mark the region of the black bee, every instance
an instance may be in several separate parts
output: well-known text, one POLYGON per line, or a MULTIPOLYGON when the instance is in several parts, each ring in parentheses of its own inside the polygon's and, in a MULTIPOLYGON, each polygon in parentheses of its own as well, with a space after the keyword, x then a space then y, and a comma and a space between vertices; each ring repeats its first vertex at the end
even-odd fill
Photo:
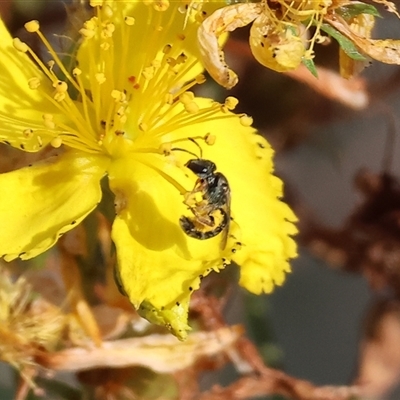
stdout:
POLYGON ((182 216, 179 221, 182 229, 189 236, 201 240, 212 238, 224 231, 225 235, 222 242, 222 246, 225 247, 230 220, 230 188, 227 178, 221 173, 216 171, 216 165, 210 160, 200 158, 190 160, 184 165, 199 177, 198 178, 192 191, 186 194, 184 203, 188 206, 194 217, 182 216), (201 200, 196 199, 196 194, 200 194, 201 200))

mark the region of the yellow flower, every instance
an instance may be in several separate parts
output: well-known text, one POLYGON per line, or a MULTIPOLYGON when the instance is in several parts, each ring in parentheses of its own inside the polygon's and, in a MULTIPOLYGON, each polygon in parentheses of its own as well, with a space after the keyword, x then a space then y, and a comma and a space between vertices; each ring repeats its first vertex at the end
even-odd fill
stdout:
MULTIPOLYGON (((297 69, 302 62, 313 74, 317 74, 313 61, 315 44, 324 42, 328 37, 322 33, 328 34, 338 41, 345 54, 341 56, 341 71, 346 78, 351 76, 352 71, 357 72, 360 68, 360 61, 366 61, 365 55, 389 64, 400 64, 400 40, 371 40, 370 35, 375 17, 379 15, 374 6, 357 1, 347 0, 281 0, 269 1, 263 0, 259 2, 247 2, 221 7, 204 20, 199 30, 198 40, 203 63, 210 74, 219 84, 229 89, 237 84, 238 78, 235 72, 231 70, 225 62, 220 40, 221 35, 252 23, 249 40, 252 53, 261 64, 277 72, 285 72, 297 69)), ((384 0, 372 0, 376 3, 384 4, 387 10, 399 16, 394 3, 384 0)))
POLYGON ((297 232, 292 222, 296 219, 289 207, 278 199, 282 196, 282 182, 273 175, 272 151, 268 143, 250 127, 251 118, 231 112, 237 102, 229 97, 224 104, 196 97, 189 89, 204 80, 197 58, 196 32, 200 23, 198 18, 187 17, 178 4, 165 1, 91 1, 96 15, 86 22, 80 32, 82 36, 74 65, 69 71, 42 34, 36 21, 26 24, 27 30, 40 36, 51 57, 45 65, 26 44, 10 37, 4 26, 0 24, 0 68, 3 78, 0 87, 0 140, 25 151, 37 152, 48 143, 57 148, 63 145, 58 155, 33 165, 0 175, 0 215, 4 227, 0 234, 0 251, 6 260, 32 258, 50 248, 60 236, 81 222, 97 205, 101 198, 100 181, 106 174, 115 197, 116 216, 112 228, 112 237, 117 249, 118 274, 123 288, 132 303, 147 319, 166 326, 180 338, 186 336, 188 305, 191 293, 198 288, 202 277, 234 261, 241 265, 241 284, 253 293, 270 292, 276 284, 281 284, 289 267, 288 260, 296 255, 296 246, 290 236, 297 232), (204 182, 185 165, 190 159, 197 161, 201 158, 214 163, 230 184, 231 206, 229 210, 229 195, 212 213, 207 207, 213 202, 206 198, 204 182), (193 223, 195 229, 206 230, 200 219, 207 218, 210 225, 222 226, 223 208, 231 217, 226 244, 224 239, 228 229, 205 240, 191 237, 182 229, 182 216, 193 223))

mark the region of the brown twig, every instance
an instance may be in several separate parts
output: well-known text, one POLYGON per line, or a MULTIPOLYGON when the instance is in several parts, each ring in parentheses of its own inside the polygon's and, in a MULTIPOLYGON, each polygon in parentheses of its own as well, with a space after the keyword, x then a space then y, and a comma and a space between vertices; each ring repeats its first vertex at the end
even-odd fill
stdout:
POLYGON ((211 390, 202 394, 197 400, 241 400, 273 394, 280 394, 286 396, 291 399, 302 400, 348 400, 354 396, 360 395, 359 389, 355 387, 335 387, 331 386, 317 387, 308 382, 291 377, 279 371, 268 369, 269 371, 259 376, 251 376, 242 378, 227 387, 214 386, 211 390))
MULTIPOLYGON (((290 399, 297 400, 348 400, 354 396, 360 394, 360 387, 349 387, 342 386, 338 387, 330 386, 318 387, 307 381, 291 377, 283 372, 266 366, 255 345, 248 338, 242 337, 226 352, 232 360, 232 354, 235 354, 234 364, 240 368, 244 364, 248 365, 248 374, 227 387, 214 386, 211 390, 204 392, 198 397, 191 397, 197 400, 242 400, 264 395, 278 394, 286 396, 290 399)), ((200 313, 205 329, 218 329, 225 325, 219 300, 214 297, 208 296, 200 289, 193 298, 191 309, 200 313)))

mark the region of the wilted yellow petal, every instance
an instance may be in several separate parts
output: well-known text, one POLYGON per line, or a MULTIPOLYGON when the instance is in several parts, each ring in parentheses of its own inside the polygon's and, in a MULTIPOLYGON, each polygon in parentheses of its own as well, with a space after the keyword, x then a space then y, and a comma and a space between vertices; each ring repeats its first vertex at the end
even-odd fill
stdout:
POLYGON ((221 85, 229 89, 236 85, 238 81, 237 75, 228 66, 225 61, 224 54, 221 48, 219 41, 220 36, 224 33, 233 31, 238 28, 245 26, 252 22, 262 12, 262 6, 257 3, 248 3, 244 4, 236 4, 222 8, 216 11, 210 16, 206 18, 198 30, 198 41, 203 63, 205 67, 212 77, 221 85))
POLYGON ((53 157, 43 162, 8 173, 0 174, 0 217, 3 223, 3 227, 0 231, 0 254, 8 261, 20 256, 23 260, 33 257, 43 252, 53 245, 62 234, 73 228, 90 212, 96 207, 101 197, 100 180, 105 173, 106 163, 102 157, 73 153, 68 153, 58 157, 53 157))
MULTIPOLYGON (((341 47, 339 50, 339 56, 340 74, 343 78, 348 79, 359 74, 365 67, 369 61, 363 61, 355 60, 351 58, 346 54, 341 47)), ((375 24, 375 17, 371 15, 367 14, 360 14, 352 19, 349 26, 352 31, 358 35, 370 39, 372 30, 375 24)))
POLYGON ((302 39, 299 35, 299 27, 295 35, 293 31, 295 30, 293 24, 286 24, 282 22, 279 27, 279 31, 272 25, 266 15, 262 15, 254 21, 250 31, 250 46, 254 56, 261 64, 277 72, 284 72, 296 69, 301 63, 303 56, 305 55, 306 49, 302 39))
POLYGON ((400 40, 389 39, 379 40, 375 40, 362 37, 353 32, 343 19, 339 17, 333 17, 329 15, 324 19, 342 34, 350 39, 362 52, 376 60, 389 64, 400 64, 400 40))

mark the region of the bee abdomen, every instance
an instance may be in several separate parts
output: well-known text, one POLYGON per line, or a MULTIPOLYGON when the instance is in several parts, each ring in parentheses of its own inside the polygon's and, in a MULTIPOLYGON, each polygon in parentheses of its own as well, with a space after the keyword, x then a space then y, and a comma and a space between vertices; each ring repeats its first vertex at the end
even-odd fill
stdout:
POLYGON ((218 209, 222 215, 222 219, 220 223, 213 227, 206 227, 211 230, 205 230, 206 226, 205 226, 200 229, 198 223, 196 219, 183 216, 180 217, 179 222, 182 229, 187 235, 193 238, 200 240, 205 240, 216 236, 223 231, 229 222, 228 214, 222 209, 218 209))

